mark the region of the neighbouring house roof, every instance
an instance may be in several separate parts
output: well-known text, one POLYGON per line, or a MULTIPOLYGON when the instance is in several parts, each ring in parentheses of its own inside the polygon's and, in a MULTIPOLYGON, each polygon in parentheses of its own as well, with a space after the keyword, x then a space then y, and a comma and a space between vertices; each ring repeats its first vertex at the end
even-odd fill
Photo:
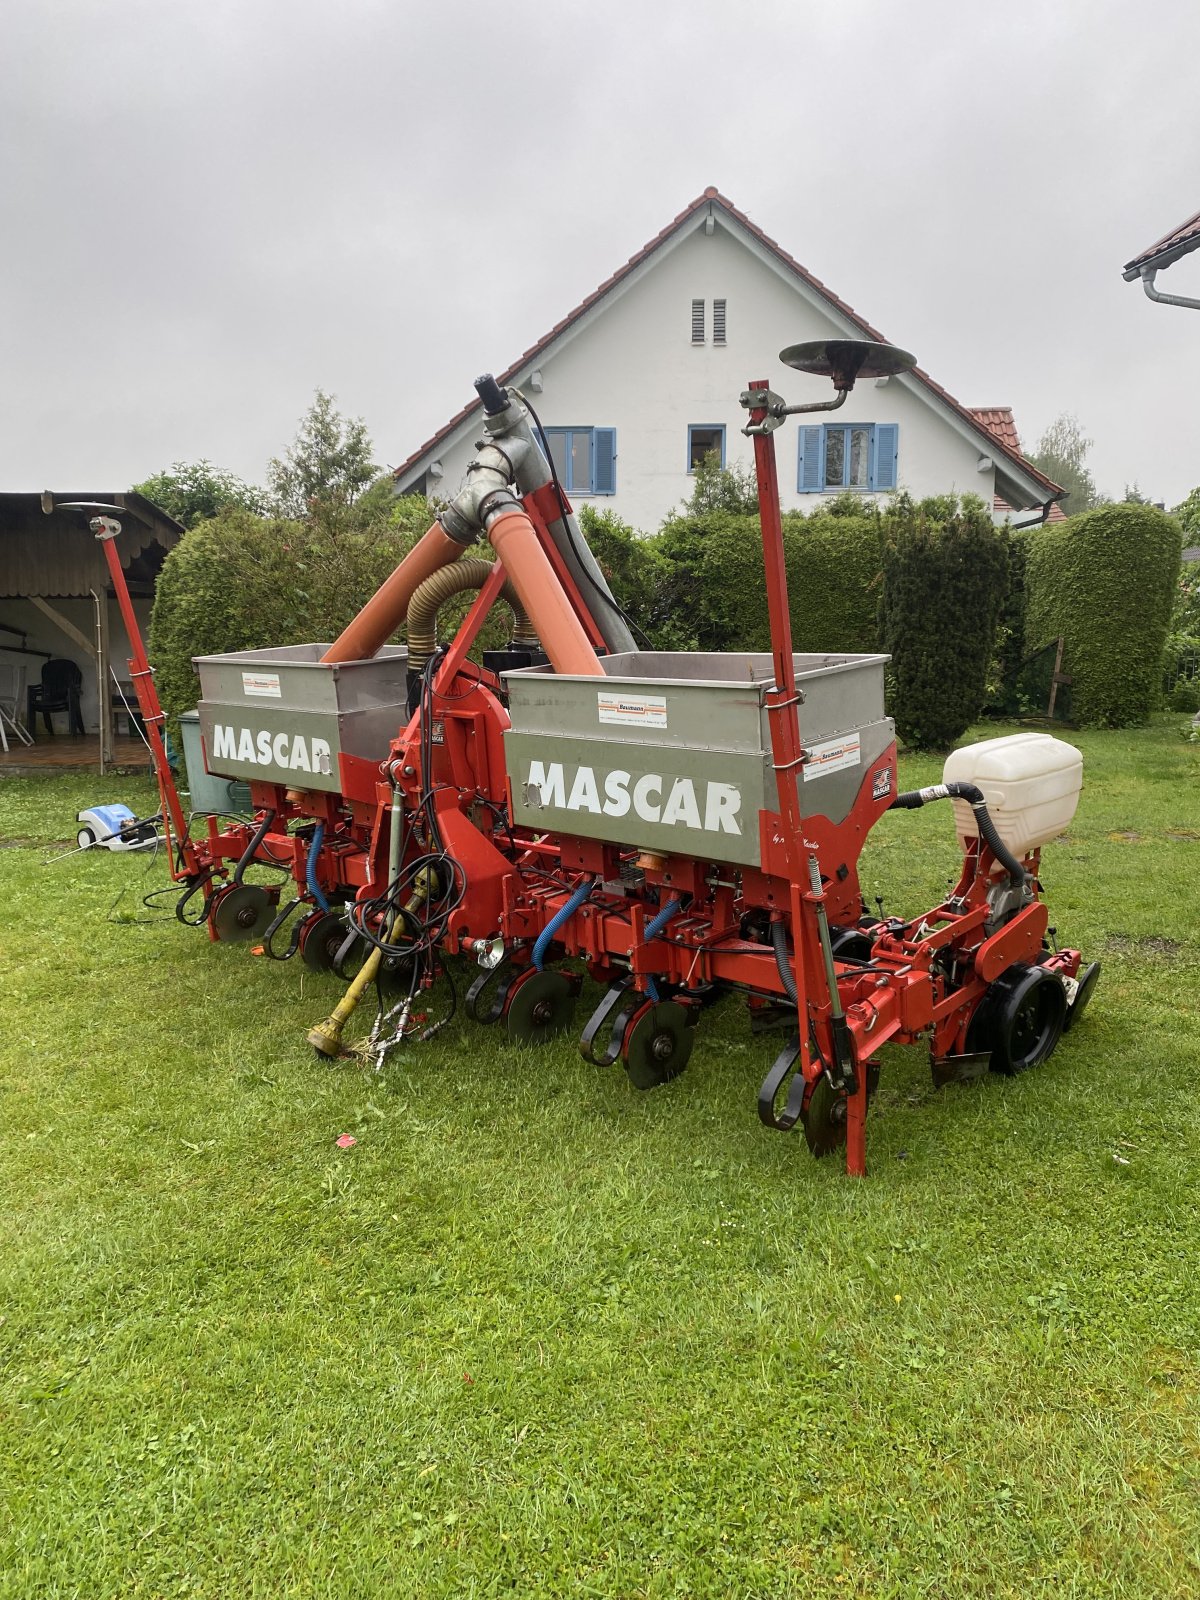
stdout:
POLYGON ((1170 265, 1184 255, 1200 247, 1200 210, 1194 215, 1172 230, 1127 263, 1123 269, 1123 276, 1126 281, 1131 281, 1152 271, 1157 271, 1170 265))
POLYGON ((126 571, 156 543, 160 548, 157 561, 183 537, 184 527, 140 494, 92 491, 70 492, 0 492, 0 597, 81 597, 108 584, 107 568, 99 542, 88 528, 86 514, 59 509, 65 501, 90 501, 118 505, 124 513, 117 548, 126 571))
MULTIPOLYGON (((972 409, 973 414, 996 439, 999 443, 1015 451, 1020 452, 1019 437, 1011 407, 981 407, 972 409)), ((1066 521, 1068 517, 1057 500, 1050 503, 1046 509, 1043 521, 1047 523, 1066 521)), ((1012 505, 1001 493, 994 495, 994 512, 1012 516, 1016 514, 1012 505)))
MULTIPOLYGON (((1043 523, 1054 523, 1067 521, 1068 517, 1059 502, 1055 501, 1048 504, 1041 519, 1043 523)), ((1021 515, 1001 494, 995 494, 993 504, 994 513, 1011 517, 1021 515)), ((1030 525, 1028 521, 1021 525, 1030 525)))
MULTIPOLYGON (((867 338, 882 342, 891 342, 765 233, 713 186, 708 187, 643 247, 497 377, 502 385, 543 356, 553 343, 706 207, 717 205, 795 277, 819 295, 867 338)), ((1060 497, 1066 491, 1043 474, 1022 456, 1018 446, 1009 444, 918 366, 911 371, 915 379, 980 434, 987 444, 1046 491, 1048 500, 1060 497)), ((412 470, 472 416, 483 411, 477 399, 461 409, 449 422, 419 446, 392 474, 396 482, 412 474, 412 470)))

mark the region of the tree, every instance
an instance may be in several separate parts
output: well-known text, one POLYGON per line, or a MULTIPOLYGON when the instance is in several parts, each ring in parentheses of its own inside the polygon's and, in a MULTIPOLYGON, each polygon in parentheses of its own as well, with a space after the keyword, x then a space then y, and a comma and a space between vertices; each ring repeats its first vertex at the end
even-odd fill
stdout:
POLYGON ((1180 571, 1180 525, 1156 507, 1133 504, 1103 506, 1087 514, 1036 529, 1027 546, 1026 582, 1028 598, 1025 643, 1028 652, 1063 638, 1063 671, 1071 676, 1071 716, 1082 726, 1126 727, 1143 723, 1160 702, 1163 653, 1180 571))
POLYGON ((293 443, 281 457, 272 458, 267 471, 276 515, 297 518, 311 517, 324 522, 331 532, 351 523, 348 513, 358 498, 378 476, 381 469, 372 460, 373 446, 363 420, 346 418, 335 409, 334 397, 318 389, 293 443))
POLYGON ((754 468, 737 463, 722 468, 717 452, 710 452, 694 469, 694 485, 691 497, 667 518, 668 523, 674 516, 697 517, 712 513, 750 514, 758 511, 757 483, 754 468))
POLYGON ((150 500, 188 529, 226 509, 235 509, 262 515, 264 508, 263 491, 203 459, 195 463, 174 462, 171 467, 133 486, 133 491, 150 500))
POLYGON ((1034 466, 1068 491, 1061 504, 1069 516, 1109 503, 1107 497, 1099 492, 1085 460, 1094 442, 1084 435, 1078 418, 1064 412, 1054 420, 1043 434, 1036 449, 1027 456, 1034 466))
POLYGON ((891 706, 898 732, 908 745, 929 750, 949 748, 975 719, 985 703, 989 665, 1009 578, 1008 535, 993 524, 990 507, 975 497, 936 496, 916 503, 903 493, 893 501, 883 516, 883 589, 880 607, 881 646, 890 656, 891 706))
POLYGON ((1196 487, 1179 506, 1175 507, 1172 514, 1180 521, 1185 535, 1190 540, 1200 536, 1200 487, 1196 487))

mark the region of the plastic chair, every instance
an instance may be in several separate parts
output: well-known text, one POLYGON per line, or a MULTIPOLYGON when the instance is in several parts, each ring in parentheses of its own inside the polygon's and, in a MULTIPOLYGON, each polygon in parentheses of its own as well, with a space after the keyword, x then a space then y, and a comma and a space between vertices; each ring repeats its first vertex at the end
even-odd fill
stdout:
POLYGON ((36 738, 36 714, 40 712, 47 733, 54 734, 50 713, 63 710, 68 713, 70 733, 80 735, 85 733, 81 710, 82 671, 75 662, 65 658, 53 658, 42 666, 39 684, 29 686, 27 693, 27 729, 36 738))

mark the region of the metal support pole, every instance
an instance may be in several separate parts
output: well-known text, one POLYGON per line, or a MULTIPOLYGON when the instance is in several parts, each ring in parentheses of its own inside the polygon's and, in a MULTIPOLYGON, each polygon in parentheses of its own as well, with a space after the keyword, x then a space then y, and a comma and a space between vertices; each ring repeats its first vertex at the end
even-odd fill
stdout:
MULTIPOLYGON (((750 429, 754 444, 765 574, 775 681, 766 698, 790 892, 793 974, 796 983, 800 1065, 807 1082, 817 1076, 809 1044, 808 984, 804 957, 805 897, 810 891, 800 796, 804 754, 801 739, 786 572, 774 439, 770 431, 751 431, 766 421, 768 411, 763 406, 750 409, 750 429)), ((847 1170, 854 1176, 866 1175, 860 1116, 856 1116, 857 1092, 848 1106, 847 1170)), ((768 383, 750 384, 751 391, 770 392, 768 383)), ((865 1072, 856 1089, 865 1096, 865 1072)), ((831 1006, 836 1006, 836 993, 830 995, 831 1006)))

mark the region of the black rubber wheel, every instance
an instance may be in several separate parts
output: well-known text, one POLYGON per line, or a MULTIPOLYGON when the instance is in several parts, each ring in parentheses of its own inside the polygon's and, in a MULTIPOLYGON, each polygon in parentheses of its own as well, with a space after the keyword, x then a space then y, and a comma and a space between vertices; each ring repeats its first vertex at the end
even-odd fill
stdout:
POLYGON ((990 1070, 1008 1076, 1019 1074, 1044 1061, 1054 1051, 1063 1030, 1067 1009, 1066 991, 1060 978, 1043 968, 1017 965, 994 982, 974 1016, 968 1034, 967 1051, 990 1051, 990 1070))
POLYGON ((77 836, 77 845, 82 849, 90 848, 96 843, 96 836, 93 830, 89 827, 84 827, 79 829, 77 836))
POLYGON ((867 933, 861 929, 835 926, 830 927, 832 953, 836 961, 869 961, 872 951, 872 943, 867 933))

